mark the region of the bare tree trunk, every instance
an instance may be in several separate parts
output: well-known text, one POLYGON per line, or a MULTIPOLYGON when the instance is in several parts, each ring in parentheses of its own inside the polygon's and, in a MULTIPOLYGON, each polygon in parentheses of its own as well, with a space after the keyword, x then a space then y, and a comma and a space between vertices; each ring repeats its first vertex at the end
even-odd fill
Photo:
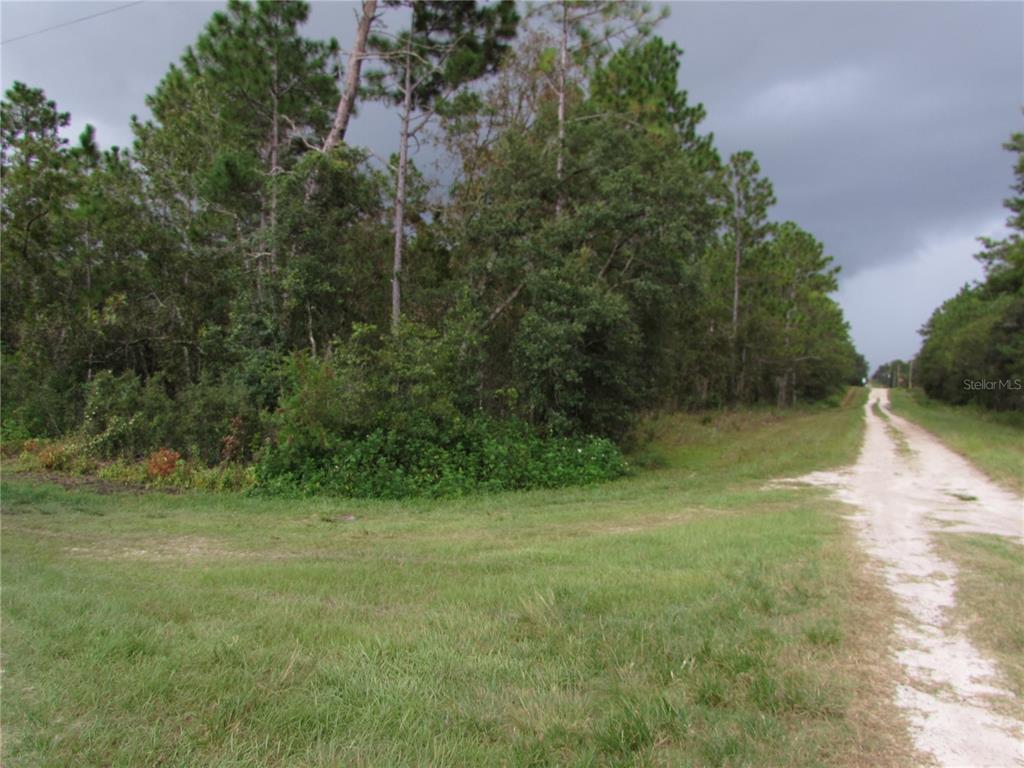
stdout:
POLYGON ((312 316, 310 303, 307 300, 306 304, 307 316, 307 333, 310 344, 312 357, 317 358, 317 346, 313 328, 312 316))
POLYGON ((412 103, 411 53, 407 47, 405 59, 405 81, 398 168, 397 172, 394 214, 394 247, 392 289, 392 311, 391 324, 393 334, 398 332, 401 313, 401 292, 400 279, 402 268, 407 161, 408 157, 409 129, 412 103))
MULTIPOLYGON (((795 308, 797 284, 795 277, 790 286, 788 297, 789 305, 786 311, 783 350, 783 357, 792 360, 791 341, 792 337, 793 315, 795 308)), ((778 388, 778 408, 781 409, 787 406, 794 397, 793 391, 786 392, 792 379, 795 390, 795 370, 791 362, 781 377, 776 377, 778 388)))
POLYGON ((788 403, 787 385, 789 380, 789 371, 780 376, 776 376, 777 392, 777 408, 780 410, 784 409, 788 403))
POLYGON ((368 35, 375 16, 377 0, 363 0, 354 48, 349 56, 343 92, 337 108, 335 119, 323 146, 323 151, 327 152, 343 141, 356 99, 359 85, 362 62, 365 56, 368 35))
POLYGON ((270 239, 268 273, 275 274, 277 270, 277 223, 278 193, 277 186, 280 169, 279 149, 280 145, 280 125, 278 64, 276 56, 272 62, 272 81, 270 90, 272 109, 272 117, 270 147, 270 207, 269 220, 270 239))
POLYGON ((734 396, 738 401, 741 397, 744 384, 745 350, 743 351, 742 360, 739 352, 738 326, 740 295, 740 273, 742 257, 742 249, 738 223, 735 236, 734 273, 731 336, 733 356, 736 366, 736 374, 734 380, 734 396))
POLYGON ((562 7, 563 14, 560 48, 558 103, 558 144, 556 164, 556 174, 558 185, 556 201, 556 215, 560 215, 563 207, 563 191, 562 186, 564 179, 565 129, 566 115, 566 77, 568 65, 568 37, 569 31, 568 4, 567 0, 563 0, 562 7))
POLYGON ((742 258, 742 244, 739 232, 739 224, 737 221, 737 230, 735 234, 734 275, 732 312, 732 334, 734 341, 738 336, 738 326, 740 295, 740 274, 742 258))

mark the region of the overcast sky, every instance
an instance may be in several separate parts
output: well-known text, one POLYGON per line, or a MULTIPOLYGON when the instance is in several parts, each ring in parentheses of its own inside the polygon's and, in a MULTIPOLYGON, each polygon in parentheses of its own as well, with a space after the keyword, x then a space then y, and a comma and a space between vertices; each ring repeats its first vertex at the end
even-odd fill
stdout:
MULTIPOLYGON (((840 296, 858 347, 874 366, 893 358, 913 356, 919 345, 918 329, 936 306, 982 273, 974 258, 977 236, 1002 234, 1013 159, 1000 148, 1011 132, 1022 130, 1024 95, 1024 3, 811 3, 674 3, 658 34, 685 49, 679 81, 708 111, 707 123, 723 156, 741 149, 753 150, 776 189, 775 220, 792 219, 816 235, 842 267, 840 296)), ((130 145, 129 116, 147 114, 143 100, 221 4, 200 2, 146 2, 2 45, 2 88, 19 79, 42 89, 71 115, 76 134, 88 121, 96 125, 101 145, 130 145)), ((117 8, 125 3, 67 2, 5 2, 0 3, 0 35, 4 41, 85 16, 117 8)), ((313 2, 308 36, 338 38, 344 47, 354 36, 354 3, 313 2)), ((350 129, 349 139, 385 155, 392 148, 393 116, 381 107, 364 108, 350 129)))

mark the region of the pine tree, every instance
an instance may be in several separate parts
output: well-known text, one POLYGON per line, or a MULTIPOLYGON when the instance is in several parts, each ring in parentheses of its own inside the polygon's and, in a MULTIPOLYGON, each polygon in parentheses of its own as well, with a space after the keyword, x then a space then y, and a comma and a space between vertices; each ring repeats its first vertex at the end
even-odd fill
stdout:
POLYGON ((456 105, 459 92, 469 83, 495 70, 515 33, 518 17, 513 0, 502 0, 493 6, 481 7, 468 0, 409 0, 404 4, 411 8, 411 26, 395 36, 374 35, 369 44, 385 62, 387 67, 367 74, 377 97, 399 106, 401 121, 398 156, 395 164, 395 177, 391 303, 391 325, 393 333, 398 331, 401 315, 401 289, 406 221, 407 181, 409 166, 409 145, 437 114, 456 105))

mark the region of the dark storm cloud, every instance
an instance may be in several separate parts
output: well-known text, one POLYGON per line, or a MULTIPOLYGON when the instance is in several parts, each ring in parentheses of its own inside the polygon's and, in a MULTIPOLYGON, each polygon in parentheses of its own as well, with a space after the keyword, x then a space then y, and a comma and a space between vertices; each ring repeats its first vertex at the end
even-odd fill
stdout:
MULTIPOLYGON (((1011 159, 999 146, 1020 124, 1024 91, 1024 4, 1006 3, 676 3, 658 33, 685 48, 680 83, 708 109, 707 128, 714 131, 722 153, 753 149, 780 198, 773 217, 794 220, 819 237, 845 270, 841 296, 859 346, 874 363, 915 352, 916 330, 934 307, 980 271, 971 258, 974 236, 997 230, 1011 177, 1011 159)), ((96 124, 102 144, 129 144, 128 115, 145 115, 144 99, 220 4, 149 2, 2 47, 3 88, 17 78, 42 88, 73 116, 76 132, 88 121, 96 124)), ((3 3, 0 7, 3 39, 114 7, 107 3, 3 3)), ((349 138, 385 156, 392 147, 394 116, 372 104, 354 121, 349 138)), ((344 46, 353 36, 354 3, 314 3, 307 35, 338 38, 344 46)))
POLYGON ((817 234, 850 272, 905 256, 938 226, 975 223, 998 209, 1010 183, 1010 158, 999 148, 1012 130, 1019 129, 1022 91, 1022 7, 1018 4, 777 3, 753 5, 675 5, 663 31, 686 47, 681 79, 708 108, 708 122, 724 151, 752 148, 775 185, 780 203, 774 215, 794 219, 817 234))

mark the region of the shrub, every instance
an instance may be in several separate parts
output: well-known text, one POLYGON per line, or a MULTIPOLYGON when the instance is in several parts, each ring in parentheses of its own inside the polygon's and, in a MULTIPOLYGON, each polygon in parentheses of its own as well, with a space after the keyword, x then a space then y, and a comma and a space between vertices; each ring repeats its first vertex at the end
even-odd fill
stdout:
POLYGON ((20 456, 18 465, 20 470, 45 470, 83 474, 94 472, 97 468, 97 464, 86 452, 81 444, 71 439, 61 441, 26 441, 25 447, 20 456))
POLYGON ((162 448, 149 455, 147 462, 147 476, 153 479, 168 477, 174 473, 179 461, 181 457, 179 453, 171 449, 162 448))
POLYGON ((581 484, 616 477, 625 472, 625 463, 617 447, 608 440, 589 437, 562 437, 539 433, 520 420, 462 416, 470 399, 464 376, 457 373, 460 342, 410 324, 399 335, 379 337, 370 326, 357 327, 350 340, 328 361, 295 355, 288 368, 289 385, 274 423, 274 438, 263 452, 255 470, 256 487, 265 492, 324 493, 359 497, 396 498, 420 495, 456 495, 466 493, 581 484))
POLYGON ((211 464, 221 461, 246 461, 252 458, 263 434, 263 426, 259 412, 251 402, 244 384, 233 380, 218 381, 206 379, 179 389, 172 398, 161 375, 151 377, 144 383, 133 373, 113 374, 106 370, 98 374, 86 387, 86 404, 82 428, 90 453, 104 459, 138 459, 161 447, 170 448, 185 456, 211 464))
POLYGON ((619 449, 608 439, 585 437, 557 437, 534 434, 522 421, 495 421, 481 416, 471 420, 455 420, 444 430, 430 437, 389 429, 377 429, 365 435, 339 439, 310 451, 310 444, 278 442, 268 447, 254 472, 257 488, 270 493, 328 494, 357 497, 389 498, 460 495, 475 492, 558 487, 596 482, 622 476, 627 468, 619 449))
POLYGON ((88 439, 87 450, 100 458, 137 458, 145 455, 157 446, 176 444, 181 419, 174 401, 167 396, 161 376, 152 377, 144 384, 131 372, 115 375, 107 370, 96 375, 86 386, 86 400, 83 430, 88 439))
POLYGON ((180 419, 178 442, 170 444, 190 457, 210 465, 223 461, 239 462, 251 459, 264 432, 259 412, 252 403, 245 385, 232 377, 225 380, 217 381, 206 378, 181 390, 176 397, 180 419))
POLYGON ((0 435, 4 441, 34 437, 55 437, 64 433, 78 424, 81 406, 81 390, 76 382, 80 380, 78 371, 68 370, 45 355, 18 352, 11 355, 3 350, 0 354, 0 390, 4 394, 0 406, 0 435))
POLYGON ((187 487, 200 490, 220 492, 227 491, 242 491, 247 490, 255 484, 255 471, 253 467, 248 467, 237 465, 225 465, 209 468, 201 466, 193 468, 188 478, 187 487))
POLYGON ((36 455, 40 466, 45 469, 59 471, 70 469, 72 461, 72 456, 63 443, 52 443, 40 449, 36 455))

